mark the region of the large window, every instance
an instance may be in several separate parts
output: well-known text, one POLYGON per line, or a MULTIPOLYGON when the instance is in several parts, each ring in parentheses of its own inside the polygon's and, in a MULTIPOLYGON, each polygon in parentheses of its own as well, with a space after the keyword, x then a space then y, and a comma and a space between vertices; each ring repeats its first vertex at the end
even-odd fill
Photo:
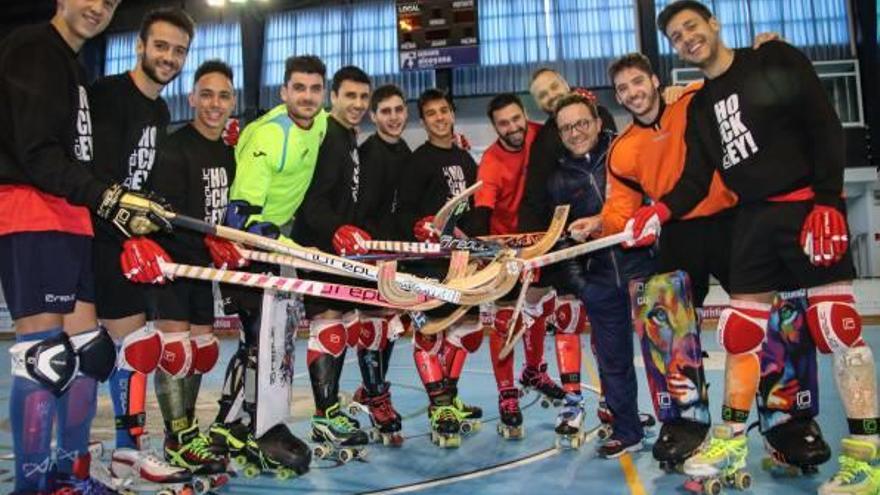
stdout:
MULTIPOLYGON (((178 122, 192 118, 192 113, 186 98, 192 87, 194 73, 200 64, 209 59, 219 59, 232 66, 239 108, 242 103, 242 94, 243 82, 241 32, 238 23, 225 23, 223 24, 201 24, 197 26, 195 36, 190 48, 185 65, 178 78, 171 82, 162 92, 162 96, 167 102, 173 121, 178 122)), ((136 52, 137 32, 109 35, 107 42, 104 71, 105 76, 130 71, 136 65, 136 52)))

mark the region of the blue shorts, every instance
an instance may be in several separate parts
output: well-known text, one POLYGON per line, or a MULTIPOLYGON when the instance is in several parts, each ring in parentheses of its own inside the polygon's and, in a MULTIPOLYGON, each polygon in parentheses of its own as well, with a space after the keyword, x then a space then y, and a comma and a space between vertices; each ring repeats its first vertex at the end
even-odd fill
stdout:
POLYGON ((95 295, 94 276, 92 266, 92 237, 51 231, 47 232, 24 232, 0 236, 0 281, 9 310, 13 320, 42 313, 64 314, 73 313, 76 301, 93 303, 95 295))

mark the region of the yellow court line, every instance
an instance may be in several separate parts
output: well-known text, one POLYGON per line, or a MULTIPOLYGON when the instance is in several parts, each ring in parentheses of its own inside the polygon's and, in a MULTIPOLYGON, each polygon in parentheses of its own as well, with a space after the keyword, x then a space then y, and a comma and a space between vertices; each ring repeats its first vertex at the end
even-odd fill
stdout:
MULTIPOLYGON (((618 459, 627 484, 632 495, 646 495, 646 491, 641 481, 636 467, 630 454, 626 453, 618 459)), ((598 375, 589 358, 585 351, 582 351, 582 359, 591 383, 596 390, 600 389, 600 383, 598 375)))

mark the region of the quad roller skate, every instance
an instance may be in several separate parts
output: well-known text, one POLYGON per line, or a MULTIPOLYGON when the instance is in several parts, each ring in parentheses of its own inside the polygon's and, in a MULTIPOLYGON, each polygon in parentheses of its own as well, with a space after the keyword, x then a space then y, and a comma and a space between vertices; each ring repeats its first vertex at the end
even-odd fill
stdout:
POLYGON ((557 435, 555 445, 557 449, 578 449, 587 441, 587 436, 584 430, 584 404, 581 395, 571 393, 566 395, 560 411, 557 417, 555 431, 557 435))
POLYGON ((183 430, 172 436, 166 437, 164 448, 166 460, 174 466, 186 469, 193 474, 193 486, 198 494, 215 490, 226 484, 229 479, 227 472, 227 459, 213 453, 210 447, 211 443, 207 436, 201 433, 196 421, 188 428, 183 430))
POLYGON ((694 493, 702 493, 708 495, 721 495, 724 486, 733 487, 738 490, 746 490, 751 487, 752 477, 746 470, 746 462, 748 451, 747 434, 734 435, 733 430, 729 425, 717 425, 712 428, 712 434, 708 441, 703 444, 697 452, 684 463, 684 471, 689 477, 684 485, 685 490, 694 493))
POLYGON ((88 449, 91 459, 89 470, 91 478, 120 495, 197 495, 192 483, 193 479, 192 474, 187 470, 171 466, 150 450, 116 449, 112 454, 110 467, 100 461, 104 455, 103 444, 94 442, 88 449))
POLYGON ((452 405, 456 412, 460 423, 460 433, 465 436, 477 433, 482 427, 481 417, 483 416, 481 407, 465 404, 457 395, 453 398, 452 405))
POLYGON ((683 464, 702 445, 710 428, 707 424, 680 418, 673 421, 667 422, 662 425, 657 439, 654 444, 652 450, 653 457, 659 462, 659 466, 665 473, 682 472, 683 464))
POLYGON ((841 445, 841 453, 839 457, 839 470, 831 479, 819 486, 818 495, 874 495, 880 493, 880 450, 877 445, 870 441, 859 440, 852 438, 843 438, 841 445))
POLYGON ((429 407, 429 417, 431 425, 431 442, 442 448, 456 448, 460 446, 461 442, 461 423, 458 410, 452 405, 433 405, 429 407))
POLYGON ((811 418, 794 418, 775 427, 764 433, 764 445, 768 455, 762 461, 762 468, 774 475, 783 476, 812 475, 818 472, 818 467, 829 459, 831 454, 829 446, 825 442, 818 424, 811 418))
POLYGON ((374 397, 368 397, 363 387, 358 388, 347 407, 349 415, 368 414, 373 427, 367 432, 371 443, 380 443, 386 446, 402 446, 404 439, 401 433, 401 417, 394 408, 391 400, 390 391, 386 383, 385 391, 374 397))
POLYGON ((213 423, 209 429, 208 434, 210 441, 210 450, 215 455, 223 458, 234 459, 240 455, 244 449, 248 441, 248 437, 251 429, 240 421, 230 423, 225 423, 217 422, 213 423))
POLYGON ((541 395, 540 405, 544 408, 554 407, 558 407, 562 405, 566 396, 566 392, 562 387, 552 380, 546 371, 547 367, 547 363, 543 363, 538 367, 525 366, 519 380, 522 387, 522 394, 525 395, 532 389, 541 395))
POLYGON ((311 455, 311 451, 305 443, 290 432, 286 425, 279 423, 271 428, 258 439, 249 434, 244 447, 235 458, 235 462, 241 467, 244 476, 251 478, 264 474, 272 474, 276 479, 283 480, 302 475, 308 472, 311 455))
MULTIPOLYGON (((98 495, 115 495, 117 492, 113 489, 112 484, 108 484, 109 478, 104 478, 104 482, 92 475, 92 463, 100 464, 102 460, 98 459, 92 460, 91 452, 92 448, 90 447, 89 452, 79 456, 74 460, 72 474, 57 474, 55 481, 57 489, 54 493, 64 493, 98 495)), ((109 477, 109 471, 106 466, 96 466, 96 470, 104 470, 109 477)))
POLYGON ((369 442, 369 436, 357 427, 358 423, 340 411, 339 403, 336 403, 325 411, 325 416, 312 416, 312 441, 318 443, 313 450, 316 459, 334 459, 344 464, 355 459, 362 460, 366 459, 367 451, 363 446, 369 442))
POLYGON ((519 391, 515 388, 509 388, 500 391, 499 398, 499 408, 500 420, 497 425, 497 433, 503 438, 507 440, 512 440, 524 438, 524 432, 523 417, 518 403, 519 391))
MULTIPOLYGON (((597 436, 600 441, 605 441, 613 436, 613 425, 614 417, 603 398, 599 403, 597 414, 601 424, 597 432, 597 436)), ((649 437, 653 436, 653 428, 656 424, 656 420, 651 414, 639 412, 639 418, 645 437, 649 437)))

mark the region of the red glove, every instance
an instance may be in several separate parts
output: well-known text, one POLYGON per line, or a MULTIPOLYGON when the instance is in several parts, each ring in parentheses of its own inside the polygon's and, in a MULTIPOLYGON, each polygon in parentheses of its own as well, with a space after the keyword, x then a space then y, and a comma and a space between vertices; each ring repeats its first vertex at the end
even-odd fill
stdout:
POLYGON ((234 268, 238 268, 246 266, 248 262, 235 244, 230 241, 211 235, 206 235, 203 240, 211 256, 214 266, 220 269, 234 268))
POLYGON ((120 262, 124 276, 129 280, 136 283, 164 284, 166 279, 159 265, 160 261, 171 262, 171 257, 156 243, 147 237, 135 237, 126 240, 123 244, 123 249, 120 255, 120 262))
POLYGON ((338 228, 334 234, 332 241, 333 247, 339 255, 363 254, 370 252, 364 245, 364 241, 371 240, 371 236, 365 231, 353 225, 343 225, 338 228))
POLYGON ((633 237, 631 241, 627 241, 623 243, 624 248, 639 247, 643 247, 653 245, 660 234, 661 226, 668 221, 671 216, 671 212, 667 206, 659 201, 651 205, 642 207, 638 209, 630 220, 626 224, 625 230, 631 230, 633 237))
POLYGON ((424 217, 416 222, 413 228, 413 232, 416 239, 420 242, 439 242, 439 234, 433 224, 434 216, 430 215, 425 217, 424 217))
POLYGON ((841 260, 848 249, 848 236, 846 220, 841 212, 835 208, 816 204, 805 220, 800 235, 800 244, 813 265, 827 267, 841 260))
POLYGON ((235 118, 229 118, 227 121, 221 136, 225 144, 235 147, 238 141, 240 132, 240 128, 239 119, 235 118))
POLYGON ((461 149, 467 151, 471 151, 471 145, 469 141, 465 135, 461 133, 454 133, 454 144, 461 149))

